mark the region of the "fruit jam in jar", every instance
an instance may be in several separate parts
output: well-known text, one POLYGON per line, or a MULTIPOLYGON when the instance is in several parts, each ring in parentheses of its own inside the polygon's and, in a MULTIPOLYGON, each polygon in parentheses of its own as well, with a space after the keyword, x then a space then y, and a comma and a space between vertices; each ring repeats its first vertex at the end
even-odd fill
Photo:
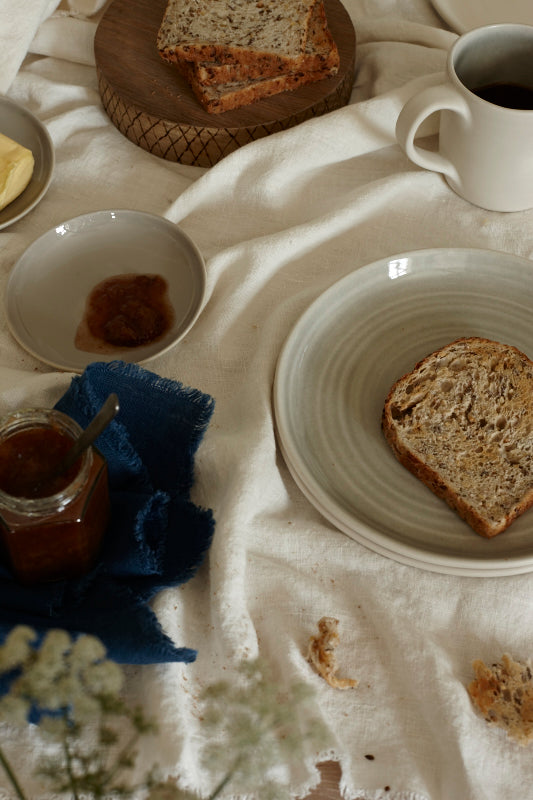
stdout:
POLYGON ((53 478, 53 471, 83 431, 74 420, 61 412, 50 409, 30 409, 15 412, 0 420, 0 538, 9 568, 22 583, 34 583, 77 577, 87 572, 95 565, 109 517, 110 504, 106 460, 96 448, 88 448, 73 466, 60 476, 53 478))

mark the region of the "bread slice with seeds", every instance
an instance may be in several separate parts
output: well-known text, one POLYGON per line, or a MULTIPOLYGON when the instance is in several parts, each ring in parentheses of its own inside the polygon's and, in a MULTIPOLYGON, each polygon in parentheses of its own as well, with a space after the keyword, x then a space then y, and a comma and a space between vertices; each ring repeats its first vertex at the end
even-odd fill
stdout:
MULTIPOLYGON (((324 6, 320 1, 313 9, 310 21, 307 41, 304 53, 298 67, 298 72, 318 73, 323 72, 325 76, 337 73, 340 63, 340 59, 338 49, 329 29, 324 6)), ((241 64, 229 63, 224 63, 220 61, 202 62, 190 62, 190 72, 197 85, 227 84, 235 82, 273 77, 287 72, 286 64, 274 59, 270 64, 262 62, 241 64)))
POLYGON ((157 35, 157 47, 162 58, 172 63, 183 61, 220 61, 224 63, 264 65, 278 64, 287 70, 299 69, 305 54, 310 21, 314 8, 322 0, 169 0, 157 35))
POLYGON ((430 354, 393 385, 385 401, 382 417, 383 432, 398 460, 437 495, 446 501, 478 534, 489 538, 501 533, 533 504, 533 362, 514 346, 478 337, 459 339, 430 354))
POLYGON ((221 113, 239 108, 264 98, 271 96, 322 80, 327 77, 327 73, 323 72, 299 72, 280 75, 264 79, 232 82, 227 84, 207 85, 199 84, 190 72, 188 78, 192 89, 202 106, 210 113, 221 113))

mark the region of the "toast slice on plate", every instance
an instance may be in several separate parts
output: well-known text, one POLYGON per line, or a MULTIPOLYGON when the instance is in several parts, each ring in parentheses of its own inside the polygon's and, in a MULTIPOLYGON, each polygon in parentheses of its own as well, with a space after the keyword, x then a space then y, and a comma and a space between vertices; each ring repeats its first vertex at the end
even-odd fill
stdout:
POLYGON ((393 385, 385 401, 382 416, 382 430, 398 460, 437 495, 443 499, 480 535, 489 538, 501 533, 533 504, 533 362, 515 347, 478 337, 459 339, 430 354, 393 385))

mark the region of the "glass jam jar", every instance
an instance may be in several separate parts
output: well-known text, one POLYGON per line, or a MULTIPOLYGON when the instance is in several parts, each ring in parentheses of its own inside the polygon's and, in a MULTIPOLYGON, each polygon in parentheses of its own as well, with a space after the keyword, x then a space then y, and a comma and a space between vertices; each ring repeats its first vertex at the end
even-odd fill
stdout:
POLYGON ((96 448, 88 448, 65 474, 50 480, 50 475, 83 430, 75 421, 61 412, 51 409, 23 409, 0 419, 0 539, 11 571, 22 583, 33 583, 78 577, 91 569, 97 560, 103 535, 108 524, 110 503, 106 460, 96 448))

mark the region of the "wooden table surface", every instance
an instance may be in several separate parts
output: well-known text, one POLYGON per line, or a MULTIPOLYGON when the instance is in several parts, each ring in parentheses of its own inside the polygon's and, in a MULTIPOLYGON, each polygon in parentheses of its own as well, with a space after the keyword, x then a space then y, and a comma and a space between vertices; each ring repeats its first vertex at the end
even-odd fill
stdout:
POLYGON ((341 769, 339 763, 332 761, 328 761, 318 765, 321 775, 321 784, 307 796, 304 800, 343 800, 339 788, 339 783, 341 775, 341 769))

